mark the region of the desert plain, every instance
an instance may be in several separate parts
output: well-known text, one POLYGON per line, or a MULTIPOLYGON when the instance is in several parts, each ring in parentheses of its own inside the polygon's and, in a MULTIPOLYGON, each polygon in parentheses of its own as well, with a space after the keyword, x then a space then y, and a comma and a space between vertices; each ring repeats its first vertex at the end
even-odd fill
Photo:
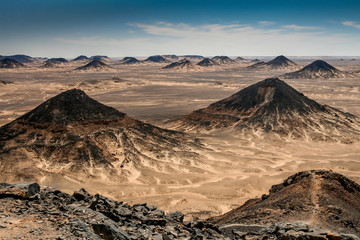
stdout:
MULTIPOLYGON (((178 171, 170 171, 154 168, 134 169, 124 182, 107 178, 88 179, 81 177, 61 175, 38 176, 39 184, 48 185, 69 193, 82 187, 93 194, 100 193, 110 198, 133 204, 147 202, 167 211, 179 210, 185 213, 188 219, 198 217, 204 218, 222 214, 243 204, 246 200, 266 194, 271 186, 281 182, 290 175, 303 170, 316 169, 326 169, 341 173, 360 184, 360 143, 356 142, 348 144, 332 142, 268 138, 261 136, 246 136, 235 134, 231 128, 199 132, 188 132, 193 137, 199 139, 204 147, 198 152, 201 157, 197 160, 190 159, 181 163, 164 162, 178 171)), ((46 69, 39 68, 40 64, 33 64, 26 69, 8 70, 0 70, 0 80, 12 82, 13 84, 0 85, 0 126, 4 125, 31 110, 46 100, 66 90, 77 88, 81 89, 91 97, 104 104, 115 108, 133 118, 161 127, 177 130, 169 121, 196 110, 229 96, 250 85, 269 77, 283 75, 285 71, 257 71, 245 68, 253 63, 247 61, 190 71, 176 71, 161 69, 166 63, 123 65, 114 60, 108 63, 114 69, 110 71, 96 72, 87 72, 73 71, 83 63, 70 63, 58 68, 46 69)), ((360 74, 358 77, 329 79, 286 79, 285 82, 315 101, 360 116, 360 74)), ((326 57, 288 57, 303 67, 316 59, 321 59, 343 71, 356 72, 360 71, 360 58, 326 57)), ((5 181, 4 176, 0 176, 1 181, 5 181)))

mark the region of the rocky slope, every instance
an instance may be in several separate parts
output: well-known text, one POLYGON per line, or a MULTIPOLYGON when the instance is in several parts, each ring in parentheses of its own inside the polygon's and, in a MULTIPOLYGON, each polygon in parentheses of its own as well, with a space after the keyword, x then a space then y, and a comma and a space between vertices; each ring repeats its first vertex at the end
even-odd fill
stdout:
POLYGON ((316 240, 359 240, 359 227, 360 211, 359 202, 360 186, 342 175, 328 171, 313 170, 298 173, 288 178, 281 184, 272 186, 268 195, 263 194, 262 198, 249 200, 244 205, 221 216, 205 220, 184 221, 184 215, 180 212, 166 212, 146 203, 131 205, 123 202, 112 200, 98 194, 94 195, 89 194, 85 189, 81 189, 70 195, 48 186, 41 186, 36 183, 20 183, 14 184, 0 183, 0 209, 1 217, 0 228, 6 231, 0 231, 0 239, 13 239, 17 238, 32 239, 137 239, 169 240, 175 239, 286 239, 301 240, 305 239, 316 240))
POLYGON ((295 63, 284 56, 281 55, 273 59, 268 62, 258 62, 253 65, 249 66, 248 68, 252 69, 263 70, 296 70, 300 68, 300 66, 295 63))
POLYGON ((342 78, 353 77, 352 74, 340 71, 326 62, 321 60, 317 60, 298 71, 290 73, 287 73, 281 76, 280 77, 284 79, 292 79, 303 78, 307 79, 328 78, 342 78))
POLYGON ((173 70, 178 71, 190 71, 199 70, 200 68, 188 60, 186 59, 184 59, 177 62, 172 63, 162 68, 163 69, 173 70))
POLYGON ((194 112, 179 119, 174 120, 173 124, 177 129, 201 131, 227 127, 233 127, 235 132, 248 134, 265 136, 265 134, 272 134, 280 137, 301 138, 311 140, 338 141, 351 143, 360 139, 360 119, 353 115, 325 105, 322 105, 308 98, 284 82, 277 78, 270 78, 257 83, 242 90, 229 97, 212 104, 206 108, 201 109, 194 112))
POLYGON ((89 97, 81 90, 74 89, 62 93, 48 100, 33 110, 10 123, 0 128, 0 163, 1 179, 12 179, 12 181, 38 180, 43 178, 52 179, 67 177, 78 179, 125 181, 132 176, 137 179, 142 177, 140 169, 145 169, 157 172, 168 173, 176 171, 193 171, 196 167, 183 165, 187 162, 202 159, 195 151, 202 147, 197 141, 182 133, 163 129, 138 121, 115 109, 104 105, 89 97))
POLYGON ((10 69, 21 68, 25 67, 25 65, 15 60, 9 58, 5 58, 0 60, 0 68, 5 68, 10 69))
POLYGON ((199 66, 207 67, 212 66, 218 66, 219 64, 211 59, 207 58, 205 58, 196 64, 199 66))
MULTIPOLYGON (((235 227, 243 228, 250 225, 263 225, 276 224, 280 222, 286 222, 294 224, 294 222, 302 223, 302 228, 306 230, 306 224, 325 230, 360 235, 360 186, 353 181, 340 174, 329 171, 319 170, 312 170, 298 173, 289 177, 282 183, 271 187, 268 195, 263 195, 261 198, 248 200, 245 204, 221 216, 212 219, 212 222, 218 225, 223 229, 235 227)), ((276 235, 275 228, 272 229, 276 235)), ((282 226, 286 229, 286 225, 282 226)))
POLYGON ((77 68, 74 70, 81 71, 86 71, 90 72, 95 71, 102 71, 111 70, 112 68, 108 65, 102 62, 103 61, 95 60, 94 60, 89 63, 83 66, 77 68))
POLYGON ((176 239, 224 239, 218 228, 211 224, 200 220, 187 222, 183 221, 184 215, 180 212, 165 212, 151 205, 143 204, 129 205, 122 202, 114 201, 97 194, 93 196, 83 189, 77 191, 70 195, 50 187, 40 186, 36 183, 26 183, 14 184, 0 183, 0 212, 1 216, 0 229, 0 239, 15 239, 19 237, 23 239, 105 239, 110 240, 153 239, 163 240, 176 239))
POLYGON ((212 58, 213 61, 221 65, 230 64, 232 64, 236 62, 236 61, 226 56, 216 56, 212 58))

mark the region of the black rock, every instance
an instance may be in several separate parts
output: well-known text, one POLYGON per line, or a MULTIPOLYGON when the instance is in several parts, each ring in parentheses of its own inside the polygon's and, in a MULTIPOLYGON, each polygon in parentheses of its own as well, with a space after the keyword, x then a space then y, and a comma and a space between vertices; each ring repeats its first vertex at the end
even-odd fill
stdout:
POLYGON ((5 58, 0 60, 0 68, 22 68, 26 66, 21 63, 15 60, 9 58, 5 58))

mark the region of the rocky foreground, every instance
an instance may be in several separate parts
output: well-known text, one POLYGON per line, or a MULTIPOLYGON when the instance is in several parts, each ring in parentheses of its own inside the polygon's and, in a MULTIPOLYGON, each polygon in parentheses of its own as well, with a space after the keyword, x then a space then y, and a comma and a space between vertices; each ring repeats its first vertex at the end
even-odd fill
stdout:
MULTIPOLYGON (((217 219, 203 220, 183 221, 184 215, 180 212, 166 212, 146 203, 131 206, 126 203, 112 200, 98 194, 93 196, 83 189, 75 192, 71 195, 62 192, 51 187, 41 186, 36 183, 22 183, 14 184, 0 183, 0 239, 140 239, 151 239, 158 240, 181 239, 293 239, 339 240, 341 239, 358 240, 357 236, 348 232, 342 233, 317 227, 310 222, 274 221, 270 224, 258 223, 228 221, 229 214, 233 215, 235 211, 238 216, 242 215, 238 210, 234 210, 227 215, 221 216, 217 219), (223 223, 217 225, 216 221, 223 223)), ((260 214, 256 217, 260 220, 265 216, 260 214)), ((278 216, 279 220, 283 218, 278 216)))

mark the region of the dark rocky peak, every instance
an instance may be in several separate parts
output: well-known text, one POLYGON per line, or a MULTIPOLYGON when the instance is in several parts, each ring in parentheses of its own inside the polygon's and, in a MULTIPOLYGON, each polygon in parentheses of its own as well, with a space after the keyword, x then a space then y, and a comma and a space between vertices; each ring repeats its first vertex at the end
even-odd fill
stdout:
POLYGON ((90 60, 87 56, 83 55, 81 55, 72 60, 73 61, 86 61, 90 60))
POLYGON ((21 63, 31 63, 37 59, 34 58, 26 55, 16 54, 18 55, 4 56, 0 56, 0 59, 5 58, 9 58, 17 61, 21 63))
POLYGON ((326 62, 322 60, 317 60, 308 65, 303 68, 304 71, 338 71, 338 69, 337 69, 331 65, 326 62))
POLYGON ((134 64, 139 63, 141 62, 137 59, 133 57, 124 57, 120 62, 120 63, 125 64, 134 64))
POLYGON ((61 64, 69 62, 64 58, 52 58, 47 60, 46 59, 45 64, 61 64))
POLYGON ((179 57, 176 55, 160 55, 166 59, 173 61, 175 61, 179 60, 179 57))
POLYGON ((106 61, 111 61, 111 60, 108 56, 96 55, 95 56, 91 56, 90 58, 91 60, 106 61))
POLYGON ((281 76, 283 78, 288 79, 305 78, 309 79, 326 78, 350 78, 354 77, 354 75, 346 72, 343 72, 332 66, 326 62, 322 60, 316 60, 310 64, 301 69, 301 70, 289 73, 287 73, 281 76))
POLYGON ((219 65, 218 63, 209 58, 204 58, 204 59, 197 63, 197 65, 202 66, 210 66, 219 65))
POLYGON ((116 119, 125 117, 125 114, 111 107, 102 104, 86 95, 82 90, 77 89, 73 89, 64 92, 46 101, 28 113, 14 121, 22 120, 20 121, 43 124, 41 123, 68 124, 74 122, 79 122, 97 120, 103 120, 116 119))
POLYGON ((94 60, 89 63, 83 66, 77 68, 74 70, 97 70, 106 69, 110 69, 111 67, 101 61, 97 60, 94 60))
POLYGON ((276 66, 282 66, 295 65, 297 64, 285 57, 285 56, 281 55, 282 56, 279 56, 273 59, 266 63, 269 64, 276 66))
POLYGON ((160 63, 164 63, 168 62, 165 58, 159 55, 154 55, 156 56, 151 56, 146 59, 145 62, 149 62, 160 63))
POLYGON ((188 67, 193 66, 193 63, 192 63, 188 60, 186 59, 187 58, 183 59, 177 62, 172 63, 162 68, 164 69, 168 69, 180 67, 179 68, 190 66, 188 67))
POLYGON ((308 111, 312 111, 318 109, 324 109, 321 105, 305 96, 278 78, 269 78, 248 87, 221 101, 214 103, 209 106, 211 108, 223 108, 231 110, 236 110, 240 112, 247 111, 256 107, 266 107, 275 111, 288 109, 288 110, 301 112, 308 111))
POLYGON ((13 59, 9 58, 5 58, 0 60, 0 68, 19 68, 24 67, 26 66, 21 63, 13 59))
POLYGON ((227 56, 216 56, 212 58, 212 60, 220 64, 225 64, 234 63, 235 61, 227 56))

